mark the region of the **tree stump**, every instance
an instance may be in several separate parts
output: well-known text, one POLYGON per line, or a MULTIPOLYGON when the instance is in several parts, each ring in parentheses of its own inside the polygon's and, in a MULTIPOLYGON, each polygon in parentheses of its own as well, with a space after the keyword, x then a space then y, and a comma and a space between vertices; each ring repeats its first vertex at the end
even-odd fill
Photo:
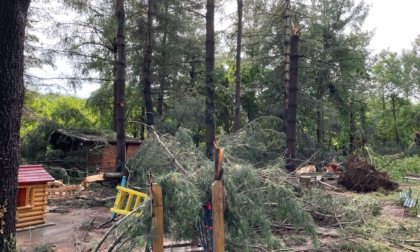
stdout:
POLYGON ((310 188, 311 184, 311 177, 309 176, 300 176, 299 179, 299 183, 302 187, 306 188, 310 188))

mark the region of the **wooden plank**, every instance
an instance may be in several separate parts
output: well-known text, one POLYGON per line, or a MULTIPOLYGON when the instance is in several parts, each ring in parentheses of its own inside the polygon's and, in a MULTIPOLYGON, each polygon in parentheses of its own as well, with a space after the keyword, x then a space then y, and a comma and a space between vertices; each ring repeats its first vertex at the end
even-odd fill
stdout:
POLYGON ((45 211, 43 210, 40 210, 36 211, 32 211, 23 213, 19 213, 18 215, 19 219, 28 217, 33 216, 37 216, 45 214, 45 211))
POLYGON ((220 179, 212 183, 212 210, 213 232, 213 246, 214 252, 224 252, 224 215, 223 210, 224 212, 223 199, 224 201, 223 192, 223 182, 220 179))
POLYGON ((33 203, 38 202, 46 202, 47 200, 47 196, 45 195, 43 196, 34 197, 33 203))
POLYGON ((163 252, 164 250, 163 242, 164 238, 163 225, 163 205, 162 190, 161 186, 155 183, 153 183, 151 187, 152 201, 152 206, 153 226, 154 230, 153 245, 153 251, 156 252, 163 252))
POLYGON ((33 190, 34 188, 34 193, 37 193, 35 194, 40 193, 46 193, 47 191, 46 192, 46 187, 34 187, 33 190))
POLYGON ((45 214, 41 214, 43 215, 32 216, 21 218, 18 219, 19 224, 20 223, 32 221, 39 220, 44 220, 45 218, 45 214))
POLYGON ((16 228, 25 227, 34 225, 41 224, 45 223, 47 221, 44 219, 40 220, 36 220, 34 221, 22 222, 23 223, 20 222, 16 224, 16 228))
POLYGON ((44 206, 48 203, 45 201, 37 201, 35 202, 34 203, 34 207, 43 206, 44 206))
POLYGON ((43 197, 48 195, 48 193, 46 192, 36 192, 34 193, 35 197, 43 197))
POLYGON ((44 210, 45 212, 46 208, 46 205, 41 205, 39 206, 34 206, 34 207, 20 210, 16 211, 19 213, 17 214, 21 214, 29 212, 44 210))

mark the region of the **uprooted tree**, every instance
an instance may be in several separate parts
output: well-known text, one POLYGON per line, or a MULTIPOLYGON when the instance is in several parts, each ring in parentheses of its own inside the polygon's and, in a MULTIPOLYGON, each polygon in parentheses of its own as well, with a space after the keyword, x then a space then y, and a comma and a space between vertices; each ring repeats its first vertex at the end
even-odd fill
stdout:
POLYGON ((347 189, 359 192, 367 192, 376 191, 380 188, 387 190, 395 190, 399 187, 398 183, 391 181, 387 173, 378 171, 375 166, 368 163, 362 160, 357 157, 353 157, 349 159, 345 165, 346 169, 341 175, 338 180, 338 183, 346 187, 347 189))

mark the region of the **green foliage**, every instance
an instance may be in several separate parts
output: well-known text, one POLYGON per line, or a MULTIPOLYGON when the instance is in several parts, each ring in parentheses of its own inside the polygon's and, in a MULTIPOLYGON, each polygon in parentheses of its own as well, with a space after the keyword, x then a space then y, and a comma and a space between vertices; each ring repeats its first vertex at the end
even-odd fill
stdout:
POLYGON ((330 251, 338 251, 336 252, 343 251, 349 251, 368 252, 377 252, 388 251, 392 251, 389 247, 379 242, 368 242, 361 240, 349 240, 351 241, 346 241, 338 244, 332 247, 330 251))
POLYGON ((383 171, 387 172, 391 179, 398 181, 401 181, 402 177, 406 174, 410 173, 415 174, 420 174, 420 158, 418 155, 408 156, 404 156, 403 154, 389 155, 375 155, 373 152, 374 158, 373 156, 373 161, 376 166, 383 171))
POLYGON ((234 158, 238 158, 241 162, 245 161, 258 167, 263 167, 274 160, 282 163, 281 159, 277 160, 279 155, 284 147, 285 141, 283 134, 277 130, 279 130, 282 123, 281 119, 274 117, 261 117, 245 125, 239 133, 234 135, 227 135, 221 134, 220 139, 227 152, 234 158))
POLYGON ((59 150, 51 150, 49 143, 50 134, 55 130, 61 128, 89 128, 95 126, 98 117, 93 114, 90 110, 85 108, 85 101, 81 99, 73 97, 51 94, 44 95, 33 92, 28 92, 25 98, 25 109, 22 117, 21 138, 21 151, 24 162, 43 161, 54 161, 63 159, 67 159, 65 162, 67 168, 74 167, 86 166, 86 164, 78 164, 80 158, 76 161, 75 156, 85 155, 85 153, 75 153, 69 157, 64 157, 64 154, 59 150))
POLYGON ((356 196, 351 199, 324 193, 325 192, 313 189, 309 191, 305 191, 303 195, 304 202, 311 206, 311 211, 315 221, 318 225, 330 227, 333 226, 338 227, 342 225, 351 226, 357 226, 365 223, 365 221, 374 216, 380 215, 381 208, 379 200, 370 197, 365 195, 356 196))
POLYGON ((149 198, 138 210, 138 212, 132 215, 122 223, 121 228, 121 232, 124 232, 127 236, 127 240, 130 244, 131 247, 143 247, 147 244, 150 245, 153 239, 153 232, 151 228, 152 226, 151 200, 149 198))
POLYGON ((59 124, 55 121, 47 121, 41 124, 36 128, 25 135, 21 140, 21 150, 22 156, 26 162, 39 161, 44 161, 47 155, 49 148, 49 136, 55 129, 59 128, 59 124))
POLYGON ((351 251, 391 251, 384 240, 391 242, 403 243, 403 241, 417 239, 420 226, 418 223, 409 221, 410 222, 396 223, 393 219, 388 216, 379 216, 372 218, 368 218, 364 224, 347 228, 342 231, 342 236, 346 241, 338 244, 334 246, 337 251, 343 251, 339 249, 354 249, 351 251), (364 239, 356 238, 358 237, 363 237, 364 239))
POLYGON ((205 191, 201 191, 194 183, 195 182, 178 173, 168 173, 158 179, 157 183, 162 186, 163 193, 165 224, 165 232, 173 235, 174 240, 180 240, 195 237, 196 233, 195 227, 199 220, 201 207, 204 201, 203 200, 205 191))
MULTIPOLYGON (((282 166, 282 160, 275 159, 270 166, 256 168, 246 160, 241 158, 241 153, 236 157, 231 148, 226 145, 224 166, 225 186, 227 194, 227 208, 225 215, 227 247, 238 249, 238 245, 246 251, 253 245, 266 243, 269 248, 279 248, 280 242, 274 235, 274 229, 286 223, 294 224, 297 229, 302 228, 316 241, 316 234, 311 216, 304 209, 301 203, 297 200, 292 187, 286 184, 282 179, 285 175, 282 166)), ((189 239, 195 234, 195 225, 199 219, 202 205, 210 200, 210 190, 214 175, 213 170, 214 164, 205 158, 193 145, 191 132, 182 129, 175 137, 166 135, 160 137, 164 144, 186 170, 188 174, 181 174, 174 165, 173 160, 169 159, 163 146, 154 139, 147 139, 142 146, 142 151, 137 153, 129 162, 127 166, 132 175, 129 179, 131 185, 141 186, 146 184, 146 173, 150 171, 156 176, 156 181, 162 185, 164 193, 165 228, 167 229, 167 235, 176 240, 189 239)), ((250 141, 271 146, 269 138, 262 138, 263 134, 246 135, 242 132, 250 141)), ((268 127, 273 126, 268 119, 259 123, 268 127)), ((229 137, 220 139, 222 145, 229 142, 229 137)), ((269 155, 263 159, 268 163, 269 155)))
POLYGON ((157 123, 157 126, 167 132, 173 135, 176 133, 181 131, 180 128, 187 129, 191 132, 192 136, 191 136, 194 143, 197 147, 203 141, 204 137, 204 133, 205 127, 203 123, 204 121, 205 101, 203 97, 195 95, 191 92, 189 97, 179 97, 179 99, 173 99, 168 102, 168 108, 166 112, 163 116, 163 120, 157 123))
POLYGON ((59 125, 66 128, 79 127, 79 128, 86 127, 93 127, 97 117, 85 108, 85 101, 82 99, 73 97, 54 94, 39 94, 35 92, 27 92, 25 99, 25 107, 22 119, 21 135, 24 136, 29 132, 36 129, 38 125, 50 121, 54 121, 59 125))

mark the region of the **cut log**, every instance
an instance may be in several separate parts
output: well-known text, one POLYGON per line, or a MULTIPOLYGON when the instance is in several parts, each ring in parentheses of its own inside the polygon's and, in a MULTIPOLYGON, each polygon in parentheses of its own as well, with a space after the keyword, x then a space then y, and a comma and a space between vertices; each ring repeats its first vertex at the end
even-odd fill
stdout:
POLYGON ((316 171, 316 167, 312 165, 308 165, 310 166, 306 166, 296 170, 295 173, 295 174, 299 175, 302 174, 311 173, 315 173, 316 171))
POLYGON ((122 179, 122 178, 124 175, 124 173, 118 172, 103 172, 103 173, 96 174, 98 175, 87 176, 84 180, 80 185, 81 190, 85 190, 90 184, 91 183, 96 181, 113 180, 117 180, 122 179))

